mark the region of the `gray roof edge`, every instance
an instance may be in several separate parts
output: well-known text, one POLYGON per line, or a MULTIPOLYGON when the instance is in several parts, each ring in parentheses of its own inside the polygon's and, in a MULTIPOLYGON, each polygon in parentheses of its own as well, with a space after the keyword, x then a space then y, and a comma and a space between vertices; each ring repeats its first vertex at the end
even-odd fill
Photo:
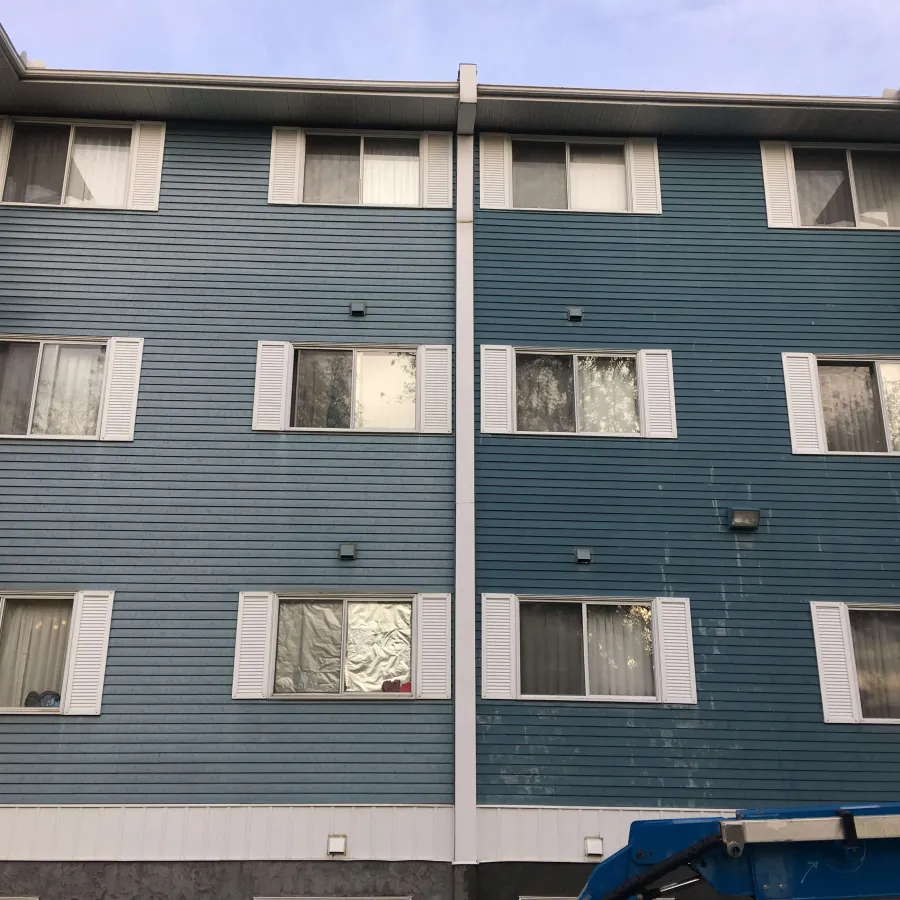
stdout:
POLYGON ((20 78, 25 74, 26 70, 25 64, 19 54, 16 50, 9 36, 0 23, 0 51, 7 59, 11 66, 20 78))

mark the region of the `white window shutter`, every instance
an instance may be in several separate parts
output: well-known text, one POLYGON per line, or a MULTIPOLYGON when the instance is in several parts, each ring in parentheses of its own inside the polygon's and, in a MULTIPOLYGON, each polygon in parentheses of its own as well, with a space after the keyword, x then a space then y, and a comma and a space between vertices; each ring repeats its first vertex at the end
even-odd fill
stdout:
POLYGON ((799 226, 794 183, 793 160, 790 144, 783 142, 764 142, 760 144, 768 223, 769 227, 795 227, 799 226))
POLYGON ((818 454, 826 452, 827 448, 819 390, 817 363, 814 355, 807 353, 782 353, 790 431, 793 454, 818 454))
POLYGON ((162 166, 164 151, 166 127, 165 123, 151 122, 137 122, 132 135, 131 166, 127 204, 127 209, 152 211, 158 209, 162 166))
POLYGON ((512 346, 492 345, 481 345, 480 385, 481 407, 481 433, 511 433, 513 429, 513 386, 514 352, 512 346))
POLYGON ((416 641, 414 649, 416 662, 415 686, 416 696, 422 699, 449 699, 451 695, 451 594, 423 593, 416 596, 416 641))
POLYGON ((482 639, 481 644, 482 682, 482 698, 487 699, 514 699, 518 692, 518 659, 517 596, 510 594, 482 594, 481 610, 482 639))
POLYGON ((639 351, 638 367, 639 371, 642 427, 643 436, 651 438, 677 438, 677 427, 672 356, 671 350, 661 350, 649 349, 639 351))
POLYGON ((143 338, 115 337, 108 341, 103 407, 101 418, 100 439, 104 441, 133 441, 142 361, 143 338))
POLYGON ((653 138, 632 138, 626 142, 629 160, 631 203, 631 211, 635 213, 648 214, 658 214, 662 213, 657 141, 653 138))
POLYGON ((846 604, 833 602, 811 602, 811 610, 824 717, 824 722, 857 722, 861 720, 856 674, 848 612, 846 604))
POLYGON ((72 629, 67 659, 64 693, 61 702, 62 712, 67 715, 100 715, 101 709, 114 591, 81 591, 76 594, 73 610, 72 629))
POLYGON ((654 601, 655 635, 657 645, 655 649, 659 667, 660 700, 664 703, 679 704, 697 704, 690 605, 688 598, 660 597, 654 601))
POLYGON ((239 603, 236 636, 232 698, 237 699, 264 699, 271 695, 270 674, 272 655, 274 649, 277 600, 273 592, 242 592, 239 596, 239 603))
POLYGON ((432 133, 424 134, 422 141, 422 157, 424 161, 424 206, 431 208, 448 208, 452 206, 453 138, 451 133, 432 133))
POLYGON ((270 163, 269 192, 268 203, 295 205, 300 203, 302 195, 301 189, 303 154, 303 132, 300 128, 280 127, 273 127, 270 163))
POLYGON ((485 209, 502 209, 511 207, 511 162, 508 137, 502 134, 482 134, 480 141, 479 166, 480 176, 480 208, 485 209))
POLYGON ((450 433, 452 429, 452 412, 451 408, 452 390, 452 348, 448 345, 423 345, 418 348, 418 361, 420 396, 420 430, 425 433, 450 433))
POLYGON ((0 116, 0 197, 2 197, 5 181, 5 176, 8 160, 13 128, 11 120, 8 117, 0 116))
POLYGON ((287 342, 275 341, 258 341, 258 347, 252 426, 253 430, 280 431, 285 429, 287 425, 289 386, 290 388, 293 360, 293 345, 287 342))

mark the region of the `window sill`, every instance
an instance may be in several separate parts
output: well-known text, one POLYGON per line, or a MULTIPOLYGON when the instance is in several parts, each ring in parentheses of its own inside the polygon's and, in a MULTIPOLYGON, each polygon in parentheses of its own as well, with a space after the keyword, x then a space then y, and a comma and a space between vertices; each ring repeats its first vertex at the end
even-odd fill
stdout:
POLYGON ((17 707, 15 708, 0 708, 0 715, 63 715, 62 710, 58 708, 26 707, 17 707))
POLYGON ((529 702, 570 702, 629 703, 662 704, 662 700, 657 697, 635 696, 626 695, 614 696, 597 695, 579 696, 563 695, 559 696, 551 695, 528 695, 520 694, 514 699, 529 702))
POLYGON ((290 427, 284 430, 288 433, 351 434, 359 433, 364 434, 399 434, 401 435, 408 434, 414 435, 426 433, 415 429, 389 429, 367 428, 323 428, 301 427, 290 427))
POLYGON ((286 693, 272 694, 264 699, 283 701, 351 701, 355 700, 376 701, 380 700, 395 701, 407 701, 417 699, 415 694, 411 692, 401 692, 385 692, 329 694, 292 694, 286 693))
MULTIPOLYGON (((56 210, 79 211, 134 211, 125 206, 82 206, 67 204, 49 204, 26 202, 0 201, 0 207, 45 209, 56 210)), ((145 210, 135 210, 140 212, 145 210)))
POLYGON ((641 433, 619 433, 587 432, 583 431, 577 432, 524 431, 514 430, 512 434, 520 436, 559 437, 568 438, 572 437, 579 438, 641 438, 646 436, 641 433))
POLYGON ((843 232, 842 233, 864 232, 868 233, 875 232, 891 232, 900 231, 900 226, 840 226, 826 225, 824 226, 796 225, 790 226, 767 226, 772 230, 782 231, 789 230, 843 232))
MULTIPOLYGON (((900 456, 900 452, 896 451, 883 452, 871 451, 824 451, 819 455, 830 456, 840 456, 879 457, 895 457, 900 456)), ((797 455, 805 455, 803 454, 794 454, 797 455)))
POLYGON ((643 213, 630 210, 590 210, 586 209, 517 207, 512 206, 499 208, 495 207, 484 207, 479 204, 479 211, 494 212, 526 212, 549 213, 563 213, 595 215, 636 216, 661 216, 663 212, 643 213))
POLYGON ((900 725, 900 719, 894 719, 886 718, 888 719, 872 718, 861 718, 852 724, 875 725, 900 725))
POLYGON ((95 435, 60 435, 24 434, 0 434, 0 440, 11 439, 19 439, 31 441, 46 440, 87 441, 100 442, 99 436, 95 435))
POLYGON ((313 208, 354 209, 399 209, 420 210, 437 208, 446 210, 453 207, 426 207, 421 204, 368 204, 362 203, 350 204, 331 202, 316 203, 312 202, 286 203, 277 203, 269 202, 268 205, 285 206, 292 206, 313 208))

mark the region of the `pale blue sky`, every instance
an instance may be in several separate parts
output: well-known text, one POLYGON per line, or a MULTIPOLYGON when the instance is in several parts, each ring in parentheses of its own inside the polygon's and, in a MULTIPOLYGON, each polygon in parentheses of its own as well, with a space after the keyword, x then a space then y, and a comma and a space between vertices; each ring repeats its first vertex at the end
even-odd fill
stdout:
POLYGON ((378 79, 455 80, 458 62, 477 62, 480 81, 487 83, 676 90, 880 95, 883 87, 900 87, 900 0, 456 0, 48 0, 0 0, 0 20, 18 48, 54 67, 71 68, 378 79))

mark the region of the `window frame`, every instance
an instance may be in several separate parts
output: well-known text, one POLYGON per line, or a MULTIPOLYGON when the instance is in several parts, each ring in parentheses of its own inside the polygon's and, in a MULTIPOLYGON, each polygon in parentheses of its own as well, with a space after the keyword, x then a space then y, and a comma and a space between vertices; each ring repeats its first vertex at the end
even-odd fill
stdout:
POLYGON ((516 645, 515 699, 527 701, 626 703, 662 704, 661 668, 659 664, 659 639, 657 605, 654 598, 576 596, 531 595, 516 595, 515 633, 513 639, 516 645), (651 696, 619 695, 598 695, 586 693, 582 695, 526 694, 521 690, 521 660, 520 629, 521 609, 523 603, 564 603, 580 603, 582 611, 582 643, 585 690, 589 690, 587 606, 618 606, 629 605, 650 607, 651 613, 651 627, 653 658, 653 670, 655 694, 651 696))
POLYGON ((70 601, 72 605, 72 617, 66 643, 65 655, 63 663, 63 676, 60 692, 60 706, 56 708, 28 707, 0 707, 0 715, 42 715, 59 716, 64 715, 63 706, 69 682, 75 633, 74 618, 76 599, 76 592, 50 592, 44 591, 0 590, 0 633, 2 633, 3 617, 7 600, 29 601, 34 600, 49 600, 70 601))
POLYGON ((15 207, 49 209, 62 209, 88 211, 97 210, 128 210, 128 187, 131 183, 134 172, 134 157, 138 122, 134 120, 109 120, 66 118, 49 118, 25 116, 10 116, 8 123, 10 133, 0 158, 0 207, 15 207), (131 134, 129 149, 129 163, 126 179, 126 189, 122 204, 113 206, 105 205, 85 205, 65 204, 65 200, 71 169, 73 147, 75 131, 79 127, 114 128, 129 129, 131 134), (64 177, 61 190, 61 198, 59 204, 52 204, 17 201, 7 201, 2 199, 5 192, 6 176, 15 133, 15 127, 17 123, 51 125, 65 125, 69 127, 69 137, 64 177))
POLYGON ((294 421, 295 413, 295 371, 297 363, 297 351, 306 350, 352 351, 350 393, 351 415, 351 428, 334 428, 310 426, 296 426, 289 424, 285 430, 291 432, 324 433, 361 433, 412 434, 421 433, 422 405, 420 350, 419 345, 380 345, 301 343, 292 343, 294 353, 291 363, 291 378, 288 405, 288 422, 294 421), (397 352, 412 353, 415 357, 415 423, 413 428, 355 427, 356 413, 357 353, 366 351, 397 352))
POLYGON ((886 413, 884 386, 881 370, 881 363, 891 363, 900 365, 900 357, 893 357, 874 355, 867 356, 845 355, 813 354, 816 361, 816 401, 822 420, 822 434, 825 445, 824 455, 876 457, 900 456, 900 448, 894 449, 890 427, 886 413), (841 363, 867 365, 873 365, 875 369, 877 391, 880 408, 879 412, 884 430, 887 450, 883 452, 879 451, 848 451, 830 450, 827 446, 827 437, 818 368, 820 360, 826 363, 841 363))
POLYGON ((84 337, 67 337, 61 338, 46 336, 28 336, 0 334, 0 343, 39 343, 39 348, 35 368, 35 373, 28 419, 28 431, 24 434, 12 434, 0 433, 0 440, 15 439, 40 440, 99 441, 108 387, 110 356, 109 348, 110 338, 84 337), (103 378, 103 387, 101 393, 96 426, 93 435, 48 435, 31 433, 44 344, 88 344, 105 347, 103 378))
POLYGON ((644 437, 644 400, 640 368, 639 351, 633 350, 620 351, 608 350, 576 350, 536 348, 513 346, 512 382, 512 434, 531 436, 638 438, 644 437), (638 427, 635 432, 602 432, 579 430, 581 406, 577 357, 589 357, 634 359, 637 396, 638 427), (518 396, 517 377, 518 357, 520 353, 525 355, 566 356, 572 357, 575 427, 575 431, 528 431, 518 429, 518 396))
POLYGON ((334 701, 377 700, 416 700, 416 673, 417 657, 416 634, 418 612, 415 593, 374 593, 356 594, 352 592, 327 594, 280 592, 275 591, 275 606, 270 643, 270 657, 267 678, 268 690, 267 699, 278 700, 330 700, 334 701), (282 602, 333 602, 342 601, 343 605, 339 693, 301 693, 275 692, 277 641, 280 607, 282 602), (410 626, 410 692, 345 692, 344 687, 344 669, 346 660, 348 619, 347 614, 347 604, 356 602, 409 603, 411 607, 410 626))
POLYGON ((424 161, 426 131, 329 129, 303 129, 302 163, 299 201, 297 205, 310 207, 416 209, 425 208, 425 183, 426 177, 424 161), (358 137, 360 142, 359 171, 359 202, 349 203, 305 201, 303 195, 305 187, 307 154, 306 144, 307 138, 316 136, 335 137, 358 137), (363 203, 364 189, 365 153, 365 137, 378 139, 391 138, 397 139, 416 140, 418 145, 418 174, 419 202, 415 204, 383 203, 363 203))
POLYGON ((853 634, 849 621, 849 615, 851 610, 873 611, 882 612, 886 611, 895 612, 900 616, 900 604, 896 603, 884 604, 868 602, 842 602, 847 630, 847 661, 856 708, 859 712, 859 719, 853 724, 877 724, 900 725, 900 718, 869 718, 864 716, 862 712, 858 672, 853 634))
POLYGON ((789 141, 787 145, 790 151, 789 179, 793 205, 796 210, 797 222, 794 228, 819 231, 828 230, 840 232, 869 231, 875 232, 892 231, 900 231, 900 226, 880 226, 860 223, 857 191, 852 158, 852 151, 881 151, 896 152, 900 158, 900 144, 873 144, 789 141), (799 198, 797 187, 794 148, 820 150, 845 150, 853 211, 855 222, 854 226, 820 225, 805 225, 799 222, 800 213, 799 198))
POLYGON ((627 215, 634 214, 634 202, 632 180, 632 162, 626 137, 593 137, 573 138, 568 136, 550 135, 529 135, 509 134, 506 148, 510 175, 509 210, 555 213, 582 213, 607 215, 627 215), (579 209, 571 207, 571 157, 570 144, 586 144, 621 147, 623 152, 626 205, 625 209, 614 210, 590 209, 579 209), (562 208, 515 206, 512 143, 521 141, 539 143, 561 143, 565 144, 566 184, 566 206, 562 208))

